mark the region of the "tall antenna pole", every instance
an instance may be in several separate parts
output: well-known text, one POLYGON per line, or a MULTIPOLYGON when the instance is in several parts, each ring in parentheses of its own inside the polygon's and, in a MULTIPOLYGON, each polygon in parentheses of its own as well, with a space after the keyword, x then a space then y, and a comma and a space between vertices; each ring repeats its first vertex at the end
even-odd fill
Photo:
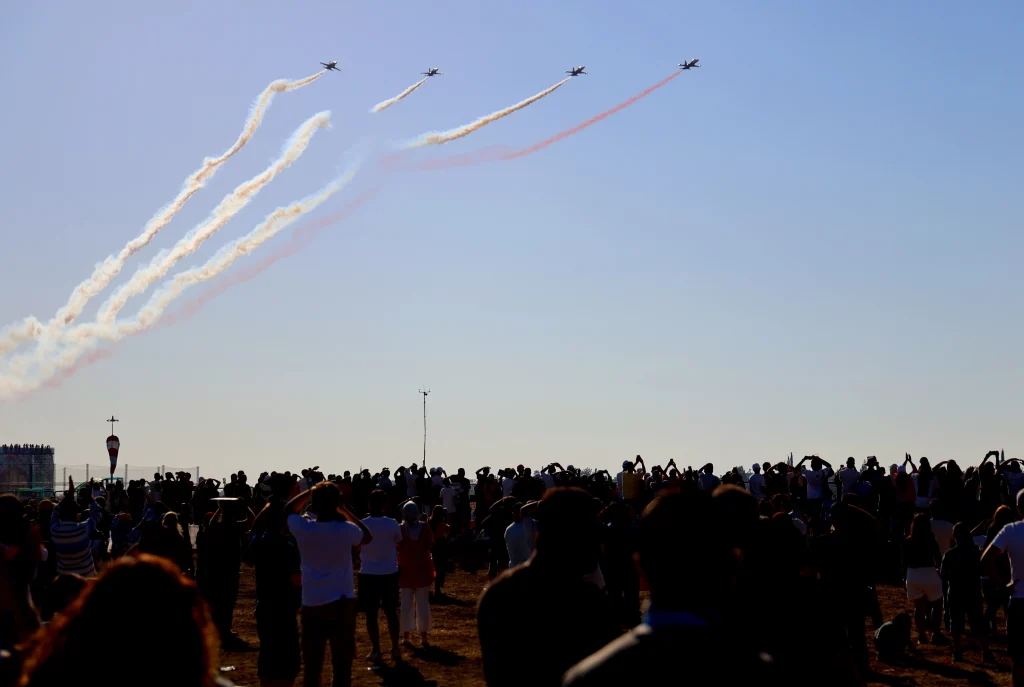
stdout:
POLYGON ((424 431, 423 454, 423 460, 422 467, 426 469, 426 456, 427 434, 427 420, 426 409, 427 397, 430 393, 430 389, 420 389, 419 392, 423 397, 423 419, 424 431))

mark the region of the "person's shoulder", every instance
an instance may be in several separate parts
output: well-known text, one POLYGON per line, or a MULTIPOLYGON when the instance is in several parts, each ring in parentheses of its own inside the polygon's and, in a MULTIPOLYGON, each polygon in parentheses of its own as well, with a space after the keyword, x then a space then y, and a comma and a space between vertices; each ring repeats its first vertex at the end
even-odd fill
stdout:
POLYGON ((480 610, 496 603, 500 604, 504 601, 521 594, 525 594, 532 585, 534 577, 531 565, 527 563, 505 571, 498 576, 484 591, 480 599, 480 610))
POLYGON ((640 649, 642 640, 652 636, 653 632, 649 626, 641 625, 614 640, 578 663, 567 671, 562 680, 562 686, 583 687, 592 685, 619 684, 628 676, 632 679, 638 677, 637 671, 645 667, 645 663, 636 661, 636 652, 640 649))

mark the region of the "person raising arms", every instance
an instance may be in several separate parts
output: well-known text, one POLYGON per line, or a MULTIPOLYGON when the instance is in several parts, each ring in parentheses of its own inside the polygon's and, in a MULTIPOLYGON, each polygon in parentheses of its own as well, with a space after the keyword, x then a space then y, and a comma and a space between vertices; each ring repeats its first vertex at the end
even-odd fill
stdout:
POLYGON ((374 539, 369 529, 341 503, 339 487, 329 482, 322 482, 292 498, 285 506, 288 527, 295 539, 301 556, 302 606, 301 610, 302 628, 301 644, 304 663, 304 686, 319 687, 326 645, 331 644, 334 687, 344 687, 351 684, 351 671, 355 650, 355 632, 356 610, 352 549, 369 543, 374 539), (299 515, 308 506, 316 517, 315 521, 299 515))

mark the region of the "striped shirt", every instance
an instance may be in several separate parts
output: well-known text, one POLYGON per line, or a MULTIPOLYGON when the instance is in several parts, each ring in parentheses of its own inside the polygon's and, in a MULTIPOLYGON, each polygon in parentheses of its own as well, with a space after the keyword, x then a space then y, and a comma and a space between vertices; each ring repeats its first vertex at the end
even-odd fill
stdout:
POLYGON ((51 537, 55 548, 58 573, 73 573, 88 577, 97 575, 91 547, 91 537, 102 514, 101 508, 94 502, 90 502, 90 518, 84 523, 61 520, 59 514, 60 508, 55 506, 51 520, 51 537))

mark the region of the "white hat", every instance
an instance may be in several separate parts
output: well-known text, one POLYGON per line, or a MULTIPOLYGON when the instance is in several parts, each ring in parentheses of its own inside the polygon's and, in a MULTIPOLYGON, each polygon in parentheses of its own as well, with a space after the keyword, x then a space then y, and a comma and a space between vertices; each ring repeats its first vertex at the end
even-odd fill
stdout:
POLYGON ((760 466, 761 467, 759 463, 754 463, 752 466, 752 470, 755 471, 756 471, 760 470, 760 466))
POLYGON ((906 471, 906 467, 905 465, 902 465, 898 466, 897 471, 899 473, 905 473, 906 471))

